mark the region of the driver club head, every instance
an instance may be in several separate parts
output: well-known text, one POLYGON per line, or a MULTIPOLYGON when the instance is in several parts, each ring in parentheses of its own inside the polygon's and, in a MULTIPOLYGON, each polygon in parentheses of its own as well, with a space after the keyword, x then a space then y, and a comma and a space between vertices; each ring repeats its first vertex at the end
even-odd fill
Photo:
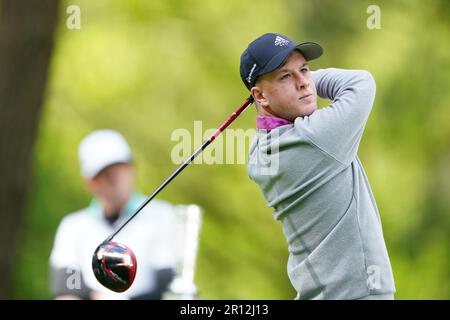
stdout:
POLYGON ((111 290, 117 292, 124 292, 131 286, 134 280, 137 268, 137 263, 136 258, 132 250, 123 244, 111 241, 105 241, 96 248, 92 260, 92 266, 94 274, 97 279, 102 285, 111 290))

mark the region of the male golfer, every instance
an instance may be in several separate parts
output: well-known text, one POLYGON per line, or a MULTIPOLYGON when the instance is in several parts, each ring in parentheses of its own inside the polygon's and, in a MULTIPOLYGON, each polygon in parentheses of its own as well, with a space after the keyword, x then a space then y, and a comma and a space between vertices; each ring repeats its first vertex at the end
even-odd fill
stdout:
POLYGON ((161 299, 173 276, 176 259, 176 252, 173 205, 160 200, 155 200, 142 211, 117 237, 117 241, 128 245, 132 248, 138 260, 136 278, 132 286, 125 293, 116 293, 105 288, 96 279, 92 271, 92 255, 98 245, 130 216, 146 197, 134 191, 134 173, 130 148, 126 140, 119 132, 111 130, 97 130, 85 137, 79 145, 79 156, 81 172, 88 188, 94 197, 88 207, 70 214, 63 218, 58 228, 50 259, 52 290, 56 298, 61 299, 161 299))
POLYGON ((258 184, 277 220, 281 221, 288 244, 289 256, 287 269, 290 280, 297 292, 297 299, 393 299, 395 291, 393 276, 383 236, 380 217, 372 191, 360 160, 357 155, 358 148, 375 96, 375 82, 369 72, 360 70, 327 69, 311 72, 308 62, 322 55, 322 48, 319 44, 308 42, 297 44, 284 35, 268 33, 251 42, 241 56, 240 75, 256 103, 258 133, 249 150, 249 177, 258 184), (317 96, 330 99, 332 104, 324 108, 317 109, 317 96))

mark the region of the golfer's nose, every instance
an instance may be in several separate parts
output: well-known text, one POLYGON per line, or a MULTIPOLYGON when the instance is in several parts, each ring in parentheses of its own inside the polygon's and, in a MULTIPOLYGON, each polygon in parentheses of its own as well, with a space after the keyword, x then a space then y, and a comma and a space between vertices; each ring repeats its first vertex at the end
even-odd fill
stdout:
POLYGON ((297 72, 296 75, 296 85, 298 90, 303 90, 309 87, 309 80, 305 75, 300 72, 297 72))

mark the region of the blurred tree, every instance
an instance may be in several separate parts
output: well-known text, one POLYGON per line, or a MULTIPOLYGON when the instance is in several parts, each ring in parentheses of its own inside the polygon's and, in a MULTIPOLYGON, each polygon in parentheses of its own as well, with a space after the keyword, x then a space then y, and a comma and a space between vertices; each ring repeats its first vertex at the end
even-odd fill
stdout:
POLYGON ((35 140, 39 115, 44 97, 48 69, 53 43, 53 36, 56 23, 58 10, 58 0, 33 1, 19 0, 2 0, 0 4, 0 135, 0 151, 2 164, 0 168, 0 218, 1 222, 0 227, 0 299, 7 298, 10 292, 10 273, 15 251, 15 238, 20 225, 24 207, 33 144, 35 140))

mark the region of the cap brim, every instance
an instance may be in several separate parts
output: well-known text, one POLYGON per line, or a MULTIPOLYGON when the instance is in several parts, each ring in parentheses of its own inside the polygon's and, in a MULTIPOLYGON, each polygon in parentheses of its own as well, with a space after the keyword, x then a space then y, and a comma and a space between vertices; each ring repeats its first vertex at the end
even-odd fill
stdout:
POLYGON ((304 57, 308 61, 316 59, 320 57, 323 53, 323 49, 318 43, 312 42, 305 42, 300 44, 299 44, 293 48, 291 47, 279 53, 272 58, 260 72, 259 70, 259 76, 269 73, 281 66, 286 60, 289 56, 294 50, 298 50, 304 57))
POLYGON ((323 53, 323 49, 318 43, 312 42, 305 42, 296 46, 296 49, 300 51, 307 61, 313 60, 319 58, 323 53))

